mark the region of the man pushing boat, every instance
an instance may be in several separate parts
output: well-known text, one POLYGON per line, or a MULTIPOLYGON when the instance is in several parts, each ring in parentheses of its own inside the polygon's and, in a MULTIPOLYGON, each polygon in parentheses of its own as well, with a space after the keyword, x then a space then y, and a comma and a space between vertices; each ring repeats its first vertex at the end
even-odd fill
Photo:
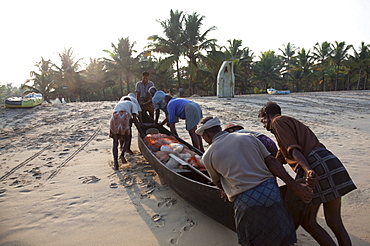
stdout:
POLYGON ((222 131, 220 120, 216 117, 206 117, 201 120, 196 131, 210 146, 204 154, 202 159, 210 176, 213 183, 222 190, 229 200, 234 202, 235 221, 239 244, 244 245, 294 245, 296 238, 294 223, 285 206, 275 179, 274 174, 280 178, 306 203, 310 202, 313 195, 312 189, 306 184, 301 184, 295 181, 290 176, 277 160, 269 153, 264 145, 256 138, 250 134, 240 133, 230 133, 222 131))
POLYGON ((202 138, 195 133, 197 125, 202 117, 203 117, 201 108, 200 108, 199 104, 184 98, 174 98, 170 95, 165 95, 162 99, 166 107, 167 111, 167 121, 171 131, 172 135, 178 136, 175 125, 176 121, 177 123, 177 118, 185 119, 186 125, 186 130, 188 131, 192 141, 193 146, 203 152, 204 152, 203 144, 202 142, 202 138))
POLYGON ((120 157, 123 163, 127 163, 124 155, 126 151, 130 149, 131 140, 132 136, 131 121, 135 124, 141 136, 143 137, 145 136, 136 117, 137 117, 138 111, 137 106, 131 101, 130 97, 125 97, 124 99, 116 104, 113 114, 110 121, 110 136, 113 140, 113 146, 112 150, 114 159, 114 169, 117 170, 119 169, 118 160, 118 145, 120 144, 122 151, 120 157))

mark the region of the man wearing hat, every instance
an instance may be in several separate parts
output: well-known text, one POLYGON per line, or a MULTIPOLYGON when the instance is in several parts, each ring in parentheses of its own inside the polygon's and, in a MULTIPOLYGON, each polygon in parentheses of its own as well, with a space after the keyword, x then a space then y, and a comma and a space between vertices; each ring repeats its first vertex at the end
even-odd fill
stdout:
MULTIPOLYGON (((163 101, 163 99, 166 95, 166 93, 161 90, 157 90, 155 86, 151 86, 148 91, 152 98, 152 102, 154 106, 155 113, 154 120, 154 124, 158 124, 160 114, 160 110, 162 110, 167 116, 167 110, 166 106, 163 101)), ((167 118, 165 118, 160 124, 160 125, 164 125, 167 121, 167 118)))
POLYGON ((262 143, 253 136, 248 134, 236 133, 230 133, 222 131, 220 120, 216 117, 206 117, 201 120, 195 133, 201 135, 206 142, 210 145, 204 154, 202 159, 214 184, 222 190, 224 195, 226 195, 229 201, 234 202, 235 220, 237 231, 239 244, 244 245, 293 245, 296 241, 295 227, 292 219, 289 215, 283 201, 277 184, 274 175, 280 178, 307 204, 312 198, 312 189, 305 184, 301 184, 293 180, 277 160, 270 154, 262 143))

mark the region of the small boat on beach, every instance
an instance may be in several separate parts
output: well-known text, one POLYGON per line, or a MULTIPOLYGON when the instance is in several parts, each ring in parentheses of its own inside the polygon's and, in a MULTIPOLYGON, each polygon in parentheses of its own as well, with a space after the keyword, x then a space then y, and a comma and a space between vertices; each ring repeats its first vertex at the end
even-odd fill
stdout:
POLYGON ((42 104, 43 100, 43 98, 41 94, 39 93, 30 93, 22 97, 12 97, 5 99, 5 101, 4 103, 6 108, 29 108, 37 106, 42 104))
POLYGON ((268 94, 290 94, 290 90, 280 90, 280 91, 273 88, 268 88, 267 91, 268 94))
MULTIPOLYGON (((188 168, 184 164, 183 168, 176 169, 170 168, 160 161, 152 150, 144 140, 144 139, 138 136, 138 143, 140 151, 151 165, 158 175, 160 179, 166 183, 171 188, 180 196, 200 211, 230 229, 235 231, 233 203, 223 201, 220 190, 210 181, 209 176, 206 170, 201 171, 188 168)), ((203 153, 180 138, 176 138, 180 143, 201 156, 203 153)), ((170 133, 165 127, 157 127, 159 133, 170 135, 170 133)), ((153 126, 149 124, 145 124, 141 127, 144 132, 153 126)))

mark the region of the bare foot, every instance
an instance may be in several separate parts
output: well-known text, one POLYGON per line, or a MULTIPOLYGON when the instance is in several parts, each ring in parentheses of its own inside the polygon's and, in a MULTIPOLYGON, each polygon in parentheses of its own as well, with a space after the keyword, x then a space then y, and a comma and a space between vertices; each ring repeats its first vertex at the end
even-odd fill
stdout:
POLYGON ((133 155, 134 154, 132 150, 131 149, 127 149, 129 150, 126 150, 126 154, 127 153, 131 155, 133 155))
POLYGON ((123 163, 127 163, 127 162, 124 156, 122 155, 121 154, 120 158, 122 162, 123 163))
POLYGON ((115 160, 113 169, 115 170, 119 170, 119 168, 118 161, 116 161, 115 160))

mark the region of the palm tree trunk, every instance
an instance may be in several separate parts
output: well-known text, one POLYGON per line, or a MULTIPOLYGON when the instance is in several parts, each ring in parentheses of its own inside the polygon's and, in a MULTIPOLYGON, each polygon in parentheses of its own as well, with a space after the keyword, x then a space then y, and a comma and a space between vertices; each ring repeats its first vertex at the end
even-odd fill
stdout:
POLYGON ((326 91, 325 80, 325 73, 323 69, 322 73, 322 77, 323 91, 326 91))
POLYGON ((130 93, 130 85, 129 80, 130 82, 129 74, 126 75, 127 90, 127 94, 130 93))
POLYGON ((177 76, 179 88, 181 88, 182 87, 181 82, 181 76, 179 68, 179 62, 180 61, 176 60, 176 66, 177 72, 177 76))
POLYGON ((339 65, 337 64, 336 78, 335 87, 335 91, 337 91, 338 84, 339 70, 339 65))
POLYGON ((363 89, 365 90, 366 89, 366 85, 368 80, 368 73, 365 78, 363 89))
POLYGON ((350 74, 348 74, 347 83, 347 90, 351 89, 350 88, 350 74))
POLYGON ((362 69, 363 68, 360 68, 358 81, 357 84, 357 90, 359 90, 361 77, 362 69))
POLYGON ((120 85, 121 97, 123 94, 123 84, 122 75, 120 75, 119 78, 120 85))

